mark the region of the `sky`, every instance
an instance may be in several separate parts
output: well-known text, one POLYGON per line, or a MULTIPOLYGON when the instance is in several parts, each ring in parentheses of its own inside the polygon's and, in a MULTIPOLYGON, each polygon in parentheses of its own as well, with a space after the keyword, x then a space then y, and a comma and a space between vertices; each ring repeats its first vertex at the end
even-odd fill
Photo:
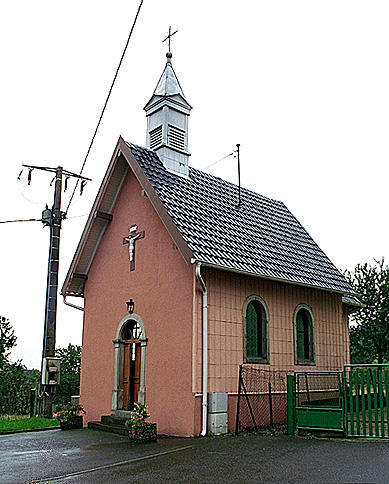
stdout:
MULTIPOLYGON (((166 43, 162 43, 170 24, 177 31, 172 40, 173 66, 189 103, 193 106, 189 127, 190 165, 201 169, 229 154, 240 142, 242 186, 284 202, 337 267, 343 270, 384 256, 389 260, 388 188, 389 78, 389 2, 381 1, 336 0, 210 1, 145 0, 102 123, 83 174, 93 180, 86 185, 83 196, 76 195, 61 233, 60 288, 66 275, 89 212, 119 136, 145 146, 146 122, 143 107, 151 96, 165 64, 166 43)), ((56 167, 60 165, 72 172, 79 172, 137 9, 140 0, 69 0, 65 3, 51 0, 18 0, 0 3, 1 76, 0 83, 0 220, 39 218, 46 203, 51 207, 53 198, 52 176, 35 170, 29 187, 26 172, 17 180, 22 163, 56 167)), ((10 319, 18 339, 10 359, 21 360, 29 368, 41 366, 49 232, 40 222, 0 224, 0 314, 10 319)), ((82 343, 82 312, 65 306, 58 297, 57 346, 82 343)), ((205 171, 237 183, 236 159, 229 157, 205 171)), ((66 208, 73 182, 61 200, 66 208)))

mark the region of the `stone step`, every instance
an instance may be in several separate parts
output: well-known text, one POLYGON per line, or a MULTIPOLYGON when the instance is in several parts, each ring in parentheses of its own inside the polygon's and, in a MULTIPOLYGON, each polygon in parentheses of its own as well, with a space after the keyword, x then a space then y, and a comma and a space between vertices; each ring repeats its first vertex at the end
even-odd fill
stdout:
POLYGON ((129 419, 127 418, 121 417, 109 415, 110 416, 102 416, 101 419, 101 423, 107 425, 113 425, 125 427, 125 422, 129 419))
POLYGON ((90 429, 103 431, 123 435, 128 435, 128 430, 123 426, 116 425, 110 424, 104 424, 100 422, 89 422, 88 424, 88 428, 90 429))

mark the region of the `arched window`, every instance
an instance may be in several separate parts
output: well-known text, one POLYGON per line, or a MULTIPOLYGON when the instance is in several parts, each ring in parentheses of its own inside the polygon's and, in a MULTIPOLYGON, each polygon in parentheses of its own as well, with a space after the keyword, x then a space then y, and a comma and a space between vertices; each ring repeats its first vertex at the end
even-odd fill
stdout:
POLYGON ((299 305, 296 309, 294 318, 295 338, 295 364, 315 364, 314 332, 313 316, 310 309, 304 305, 299 305))
POLYGON ((268 312, 265 304, 263 300, 257 296, 250 296, 246 301, 244 307, 244 358, 246 362, 261 363, 268 363, 268 312))
POLYGON ((121 330, 121 339, 126 340, 138 340, 142 339, 142 329, 140 325, 136 320, 130 319, 124 325, 121 330))

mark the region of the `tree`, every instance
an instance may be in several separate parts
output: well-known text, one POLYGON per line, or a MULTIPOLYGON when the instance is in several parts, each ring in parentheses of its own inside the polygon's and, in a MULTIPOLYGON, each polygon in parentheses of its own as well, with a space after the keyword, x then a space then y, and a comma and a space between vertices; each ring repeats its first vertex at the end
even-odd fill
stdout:
POLYGON ((5 365, 9 363, 9 355, 10 351, 16 344, 16 336, 9 320, 9 319, 3 316, 0 316, 0 369, 2 369, 5 365))
POLYGON ((25 414, 29 412, 30 396, 30 391, 32 387, 38 387, 40 376, 40 372, 36 370, 27 370, 20 360, 11 364, 9 360, 9 354, 11 350, 16 344, 16 336, 9 320, 5 316, 0 316, 0 414, 25 414))
POLYGON ((69 344, 67 348, 58 348, 55 355, 61 359, 61 363, 60 384, 56 387, 55 403, 65 403, 70 402, 70 396, 79 394, 80 376, 81 350, 81 346, 69 344))
POLYGON ((28 371, 21 361, 5 364, 0 371, 0 414, 11 414, 24 415, 29 413, 30 409, 30 396, 31 388, 36 387, 39 381, 36 381, 36 373, 41 374, 36 370, 28 371))
POLYGON ((365 362, 371 362, 376 361, 379 363, 389 359, 389 267, 385 265, 384 258, 379 261, 375 260, 373 264, 358 264, 353 272, 346 272, 346 276, 357 294, 359 299, 365 305, 352 315, 350 333, 351 357, 352 361, 365 362))

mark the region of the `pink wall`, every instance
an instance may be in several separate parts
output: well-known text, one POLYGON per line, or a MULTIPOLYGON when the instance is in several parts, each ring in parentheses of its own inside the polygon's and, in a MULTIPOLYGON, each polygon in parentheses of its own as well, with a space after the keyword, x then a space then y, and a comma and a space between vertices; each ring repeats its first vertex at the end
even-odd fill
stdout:
MULTIPOLYGON (((157 422, 159 434, 180 435, 197 435, 200 431, 202 372, 201 364, 202 346, 201 291, 194 277, 194 267, 186 264, 147 197, 143 197, 140 185, 130 173, 124 183, 113 213, 113 220, 108 226, 89 272, 86 287, 81 378, 81 402, 87 411, 87 421, 96 420, 110 413, 114 370, 114 347, 113 343, 119 322, 126 314, 126 301, 131 297, 135 302, 135 311, 143 320, 148 338, 146 364, 146 402, 149 406, 152 421, 157 422), (145 238, 136 242, 136 271, 129 271, 128 246, 121 243, 133 224, 145 232, 145 238)), ((270 364, 261 366, 277 370, 306 369, 338 369, 349 362, 347 313, 342 310, 341 295, 202 267, 202 273, 208 288, 209 391, 227 391, 233 394, 237 393, 239 365, 243 362, 243 304, 249 295, 258 295, 266 302, 270 315, 269 330, 270 364), (311 307, 314 314, 316 366, 294 366, 293 315, 297 305, 303 303, 311 307)), ((234 402, 230 400, 230 429, 234 424, 234 402)))
POLYGON ((119 322, 126 314, 126 301, 131 297, 135 303, 135 311, 143 320, 148 340, 146 362, 146 399, 151 415, 150 421, 157 421, 159 434, 182 435, 192 435, 194 424, 194 400, 192 392, 192 366, 191 355, 192 349, 193 267, 186 264, 152 206, 148 198, 142 195, 140 186, 131 172, 124 183, 113 213, 113 219, 105 232, 89 272, 85 290, 85 308, 81 378, 81 404, 87 409, 87 421, 100 419, 101 415, 110 415, 114 368, 114 347, 113 343, 119 322), (129 270, 128 245, 122 245, 122 238, 127 236, 129 227, 136 224, 139 231, 145 230, 145 238, 136 242, 135 272, 129 270))
MULTIPOLYGON (((209 353, 209 391, 220 391, 237 392, 239 365, 243 363, 243 305, 248 296, 259 295, 267 304, 270 318, 269 325, 269 340, 270 364, 257 366, 277 370, 309 370, 340 369, 349 361, 347 313, 342 310, 341 295, 272 281, 202 267, 202 272, 205 276, 208 290, 208 320, 209 335, 208 339, 209 353), (294 361, 293 317, 296 306, 303 303, 311 307, 314 316, 316 361, 315 366, 295 366, 294 361)), ((201 392, 201 290, 197 287, 197 297, 196 312, 197 328, 194 344, 197 350, 194 371, 194 392, 201 392)))

